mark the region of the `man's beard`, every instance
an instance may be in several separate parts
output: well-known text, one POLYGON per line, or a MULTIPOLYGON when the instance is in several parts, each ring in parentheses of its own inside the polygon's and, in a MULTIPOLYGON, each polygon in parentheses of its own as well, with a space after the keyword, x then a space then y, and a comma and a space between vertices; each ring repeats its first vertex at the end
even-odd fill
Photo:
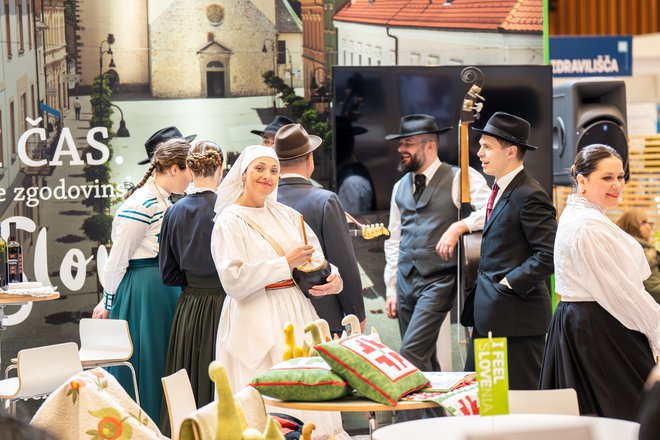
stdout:
POLYGON ((410 159, 407 163, 402 159, 397 168, 400 172, 404 173, 411 172, 415 172, 422 168, 423 162, 423 158, 421 158, 416 155, 410 155, 410 159))

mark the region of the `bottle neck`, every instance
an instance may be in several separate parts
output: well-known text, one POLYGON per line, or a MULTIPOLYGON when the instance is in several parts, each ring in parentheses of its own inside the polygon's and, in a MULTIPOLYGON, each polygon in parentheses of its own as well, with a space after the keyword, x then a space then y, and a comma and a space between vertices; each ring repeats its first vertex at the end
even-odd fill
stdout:
POLYGON ((13 242, 16 241, 16 224, 14 223, 10 223, 9 228, 10 226, 10 230, 8 240, 9 242, 13 242))

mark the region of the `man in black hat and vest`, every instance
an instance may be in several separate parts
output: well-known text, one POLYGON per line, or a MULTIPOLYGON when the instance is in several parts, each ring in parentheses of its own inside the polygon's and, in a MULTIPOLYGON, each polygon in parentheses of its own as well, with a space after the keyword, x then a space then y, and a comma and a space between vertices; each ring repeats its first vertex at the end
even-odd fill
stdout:
POLYGON ((310 298, 319 316, 328 322, 332 333, 341 334, 343 327, 341 323, 344 316, 351 314, 356 315, 360 321, 363 329, 365 324, 365 310, 361 282, 354 250, 351 241, 343 207, 336 194, 312 185, 310 178, 314 169, 313 151, 321 145, 322 140, 317 136, 308 134, 300 123, 283 126, 277 133, 274 140, 274 148, 279 159, 282 173, 278 186, 277 200, 301 213, 318 238, 327 261, 337 266, 343 280, 343 290, 339 294, 310 298))
POLYGON ((474 327, 465 367, 466 371, 474 371, 475 366, 473 338, 487 337, 490 331, 494 337, 507 337, 509 389, 537 389, 541 367, 545 338, 551 317, 551 302, 547 282, 553 271, 553 248, 557 226, 555 209, 550 198, 540 184, 524 171, 523 160, 526 152, 538 148, 528 144, 530 124, 522 118, 502 112, 495 112, 483 129, 472 129, 481 135, 478 155, 485 173, 496 178, 487 205, 477 282, 467 298, 461 320, 462 325, 474 327))
POLYGON ((251 130, 251 133, 255 134, 261 137, 262 140, 261 145, 271 147, 273 146, 275 135, 279 129, 286 125, 290 124, 294 124, 294 121, 288 117, 280 115, 278 115, 262 130, 251 130))
POLYGON ((474 169, 469 168, 470 193, 474 212, 464 220, 457 221, 460 198, 460 169, 440 161, 438 157, 439 134, 449 131, 451 127, 439 129, 433 116, 418 114, 404 116, 401 120, 400 133, 386 136, 387 140, 398 140, 398 151, 401 156, 399 170, 406 173, 395 185, 392 193, 389 229, 392 237, 385 242, 386 265, 385 271, 387 317, 398 318, 402 341, 400 353, 423 371, 440 371, 436 353, 436 342, 442 322, 453 304, 456 294, 456 259, 453 250, 461 233, 481 229, 483 213, 479 211, 487 202, 489 191, 484 177, 474 169), (443 249, 451 249, 451 258, 445 262, 436 253, 436 247, 442 245, 443 249))

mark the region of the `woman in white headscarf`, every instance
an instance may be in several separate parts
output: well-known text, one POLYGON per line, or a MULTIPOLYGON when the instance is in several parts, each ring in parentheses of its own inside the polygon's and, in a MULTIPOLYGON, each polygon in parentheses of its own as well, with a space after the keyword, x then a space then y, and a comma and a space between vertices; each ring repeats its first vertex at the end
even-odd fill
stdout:
MULTIPOLYGON (((309 244, 304 244, 299 213, 271 198, 278 184, 280 169, 279 162, 273 149, 261 146, 250 146, 243 152, 219 188, 212 242, 212 256, 227 296, 220 319, 216 348, 216 358, 225 366, 231 387, 235 392, 248 385, 255 376, 282 361, 284 347, 283 325, 288 321, 293 322, 298 342, 304 338, 304 326, 318 318, 312 304, 292 281, 292 269, 310 260, 323 260, 323 255, 317 237, 305 223, 305 231, 309 244)), ((314 439, 328 438, 331 432, 338 438, 349 438, 342 428, 339 413, 322 414, 309 412, 291 415, 316 424, 314 439)), ((325 284, 310 288, 310 295, 318 296, 339 293, 342 289, 342 280, 334 267, 325 284)))

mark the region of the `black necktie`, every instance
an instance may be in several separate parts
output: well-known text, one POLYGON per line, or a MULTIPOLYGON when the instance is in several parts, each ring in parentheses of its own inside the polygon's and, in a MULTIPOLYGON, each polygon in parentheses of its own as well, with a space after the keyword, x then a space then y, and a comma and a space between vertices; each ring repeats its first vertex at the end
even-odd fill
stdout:
POLYGON ((414 180, 415 188, 413 195, 415 202, 417 202, 421 196, 426 186, 426 176, 423 174, 418 174, 414 176, 414 180))

